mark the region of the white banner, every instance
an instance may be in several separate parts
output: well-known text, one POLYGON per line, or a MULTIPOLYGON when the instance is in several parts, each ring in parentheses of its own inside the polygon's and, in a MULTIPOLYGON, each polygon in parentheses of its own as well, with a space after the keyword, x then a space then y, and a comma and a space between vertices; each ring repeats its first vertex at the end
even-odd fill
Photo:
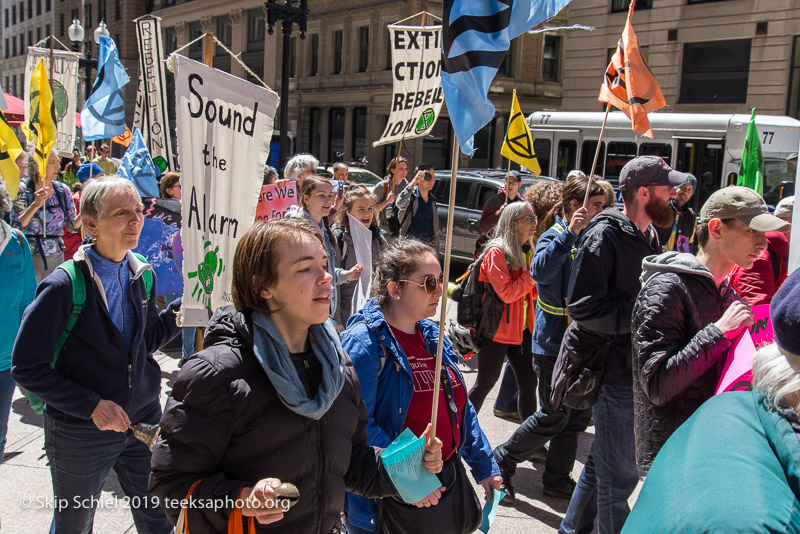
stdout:
MULTIPOLYGON (((70 157, 75 146, 76 124, 76 99, 78 95, 78 74, 79 66, 78 62, 80 55, 77 53, 59 50, 53 50, 54 61, 51 86, 56 107, 58 134, 54 149, 60 157, 70 157)), ((31 77, 40 59, 44 59, 48 75, 50 74, 50 48, 29 47, 26 62, 24 88, 24 99, 25 123, 30 119, 30 93, 29 89, 31 77)))
POLYGON ((392 50, 393 91, 389 119, 381 138, 372 145, 377 146, 415 138, 428 134, 433 127, 439 115, 443 100, 441 80, 441 26, 426 26, 418 27, 410 26, 388 25, 392 50))
POLYGON ((372 251, 373 239, 372 232, 357 219, 348 213, 349 226, 354 247, 356 262, 363 269, 352 298, 351 305, 351 315, 357 313, 369 297, 371 292, 372 267, 372 251))
POLYGON ((167 101, 165 69, 163 58, 163 47, 160 24, 161 19, 151 15, 146 15, 135 20, 139 53, 139 81, 132 129, 138 126, 152 157, 154 162, 162 171, 174 170, 175 165, 170 140, 167 101))
POLYGON ((176 113, 182 188, 182 242, 184 251, 183 276, 184 283, 183 324, 190 326, 205 325, 214 309, 232 303, 231 288, 233 257, 238 240, 254 223, 265 163, 268 159, 278 95, 272 91, 180 55, 175 55, 176 113))

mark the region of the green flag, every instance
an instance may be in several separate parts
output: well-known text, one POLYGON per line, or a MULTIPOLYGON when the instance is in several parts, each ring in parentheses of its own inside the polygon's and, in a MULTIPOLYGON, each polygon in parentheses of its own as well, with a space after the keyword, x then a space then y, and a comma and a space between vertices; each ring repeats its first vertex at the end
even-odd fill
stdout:
POLYGON ((761 145, 755 122, 756 111, 753 107, 751 117, 744 143, 737 182, 737 185, 747 187, 755 190, 758 194, 763 196, 763 158, 761 145))

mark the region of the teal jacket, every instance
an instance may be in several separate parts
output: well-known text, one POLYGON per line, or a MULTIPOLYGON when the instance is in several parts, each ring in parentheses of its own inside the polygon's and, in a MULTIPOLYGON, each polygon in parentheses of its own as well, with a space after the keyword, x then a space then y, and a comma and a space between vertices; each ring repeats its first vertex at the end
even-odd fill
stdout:
POLYGON ((31 254, 27 238, 22 234, 11 230, 10 226, 4 222, 0 221, 0 272, 2 276, 0 280, 0 305, 4 311, 3 319, 0 323, 0 371, 7 371, 10 367, 14 344, 24 311, 34 298, 37 285, 31 254))
POLYGON ((726 393, 710 398, 670 437, 653 462, 638 499, 623 528, 623 534, 680 532, 684 533, 800 533, 800 455, 800 417, 786 402, 779 412, 768 405, 766 399, 757 393, 743 391, 726 393))

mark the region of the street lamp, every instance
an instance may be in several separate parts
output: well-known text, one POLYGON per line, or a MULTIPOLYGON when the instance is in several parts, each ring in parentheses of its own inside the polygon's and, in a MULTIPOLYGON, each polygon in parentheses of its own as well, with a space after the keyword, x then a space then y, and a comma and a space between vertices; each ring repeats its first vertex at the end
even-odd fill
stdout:
POLYGON ((288 159, 288 91, 291 36, 294 24, 298 25, 301 40, 305 36, 308 11, 307 0, 299 0, 300 7, 294 7, 298 0, 285 0, 282 4, 275 0, 269 0, 263 5, 267 13, 267 25, 269 35, 273 34, 273 27, 277 22, 282 22, 283 48, 282 63, 281 98, 279 157, 279 168, 283 169, 288 159))

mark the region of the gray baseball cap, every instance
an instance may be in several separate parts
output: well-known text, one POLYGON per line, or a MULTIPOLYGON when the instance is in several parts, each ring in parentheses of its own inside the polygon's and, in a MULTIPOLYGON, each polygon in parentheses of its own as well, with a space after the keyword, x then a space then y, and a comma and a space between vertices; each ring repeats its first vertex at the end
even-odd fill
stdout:
POLYGON ((700 215, 701 222, 707 222, 713 219, 736 219, 754 230, 766 232, 786 229, 790 224, 771 214, 765 201, 757 192, 749 188, 731 185, 715 192, 710 196, 702 207, 700 215))
POLYGON ((674 187, 678 187, 687 181, 689 174, 673 170, 662 157, 656 156, 639 156, 627 162, 622 169, 620 174, 619 181, 620 189, 634 189, 645 186, 654 185, 662 185, 674 187))

